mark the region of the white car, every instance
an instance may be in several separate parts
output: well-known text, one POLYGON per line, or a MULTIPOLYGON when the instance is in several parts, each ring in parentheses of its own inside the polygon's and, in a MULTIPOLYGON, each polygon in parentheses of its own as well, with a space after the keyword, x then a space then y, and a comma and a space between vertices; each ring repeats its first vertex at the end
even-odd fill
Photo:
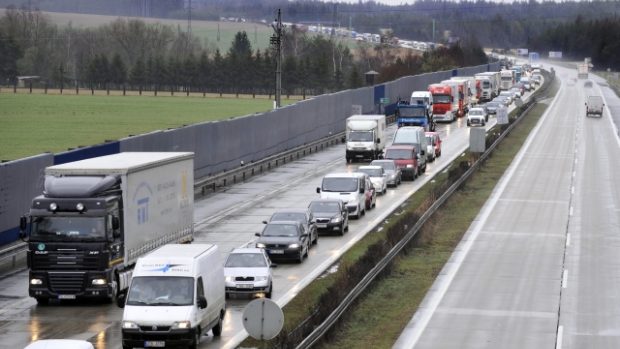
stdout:
POLYGON ((369 176, 372 183, 376 191, 380 194, 384 194, 387 190, 387 176, 383 167, 375 165, 370 165, 366 166, 359 166, 356 172, 361 172, 365 173, 369 176))
POLYGON ((488 120, 488 115, 484 109, 485 108, 476 107, 470 109, 467 116, 467 126, 474 126, 472 125, 484 126, 488 120))
POLYGON ((228 256, 224 266, 226 297, 232 294, 242 294, 247 295, 264 294, 266 298, 271 298, 273 287, 273 280, 271 268, 278 266, 271 262, 264 249, 260 248, 251 248, 236 248, 232 250, 228 256))

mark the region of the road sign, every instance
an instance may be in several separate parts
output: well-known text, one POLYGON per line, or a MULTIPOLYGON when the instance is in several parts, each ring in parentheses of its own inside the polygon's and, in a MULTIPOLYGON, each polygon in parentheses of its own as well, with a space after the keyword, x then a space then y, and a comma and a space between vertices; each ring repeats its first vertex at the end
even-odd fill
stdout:
POLYGON ((501 106, 497 108, 496 116, 497 118, 497 124, 502 125, 508 124, 509 123, 508 114, 508 108, 504 106, 501 106))
POLYGON ((265 298, 260 298, 252 301, 246 306, 243 312, 243 324, 245 329, 251 337, 260 340, 269 340, 274 338, 282 329, 284 321, 284 316, 282 310, 276 303, 269 299, 265 298))
POLYGON ((380 98, 380 103, 383 104, 389 104, 389 98, 380 98))

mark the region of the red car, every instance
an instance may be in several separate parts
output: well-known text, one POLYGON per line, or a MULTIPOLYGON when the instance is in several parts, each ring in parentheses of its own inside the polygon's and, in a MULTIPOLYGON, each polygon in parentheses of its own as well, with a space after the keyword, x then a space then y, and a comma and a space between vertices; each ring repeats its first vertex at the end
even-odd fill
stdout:
POLYGON ((428 149, 427 148, 427 153, 431 153, 433 154, 428 156, 432 156, 432 161, 436 158, 440 156, 441 156, 441 147, 442 141, 438 132, 425 132, 425 135, 427 139, 428 149))
POLYGON ((419 175, 418 154, 414 146, 410 145, 393 145, 385 148, 384 155, 384 159, 391 159, 395 161, 397 166, 401 169, 403 179, 407 178, 413 181, 419 175))

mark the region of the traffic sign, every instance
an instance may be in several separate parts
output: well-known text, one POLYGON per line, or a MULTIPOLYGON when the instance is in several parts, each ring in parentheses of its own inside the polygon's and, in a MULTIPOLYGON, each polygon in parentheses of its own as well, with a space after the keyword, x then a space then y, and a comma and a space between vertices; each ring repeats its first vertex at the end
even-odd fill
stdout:
POLYGON ((260 340, 269 340, 274 338, 282 329, 284 321, 284 316, 280 307, 272 300, 265 298, 261 298, 252 301, 246 306, 243 312, 243 324, 245 329, 251 337, 260 340))
POLYGON ((383 104, 389 104, 389 98, 387 98, 383 97, 385 98, 380 98, 380 103, 383 104))

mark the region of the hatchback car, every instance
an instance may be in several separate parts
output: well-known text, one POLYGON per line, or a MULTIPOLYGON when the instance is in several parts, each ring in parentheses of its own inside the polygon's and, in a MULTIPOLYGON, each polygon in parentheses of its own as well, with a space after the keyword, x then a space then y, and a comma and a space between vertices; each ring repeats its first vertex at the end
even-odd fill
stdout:
POLYGON ((501 103, 497 101, 490 101, 485 104, 484 107, 485 110, 488 115, 496 115, 497 113, 497 109, 500 107, 501 103))
MULTIPOLYGON (((285 210, 280 210, 273 213, 268 222, 281 221, 298 221, 304 224, 305 229, 308 233, 310 238, 311 244, 316 245, 318 242, 318 234, 317 229, 312 212, 307 209, 289 209, 285 210)), ((262 222, 265 224, 268 224, 267 220, 262 222)))
POLYGON ((387 188, 387 177, 384 170, 381 166, 371 165, 366 166, 359 166, 356 171, 365 173, 369 176, 371 181, 377 192, 377 193, 382 195, 386 192, 387 188))
POLYGON ((377 166, 381 166, 386 174, 386 185, 389 186, 395 187, 401 184, 401 180, 402 174, 401 169, 397 166, 395 161, 390 159, 382 159, 378 160, 373 160, 369 165, 377 166))
POLYGON ((488 116, 484 110, 483 108, 477 107, 475 108, 471 108, 468 113, 467 118, 467 126, 474 126, 472 125, 484 126, 488 120, 488 116))
POLYGON ((349 229, 348 214, 348 210, 342 201, 338 199, 318 199, 310 202, 308 207, 314 216, 316 221, 317 230, 333 231, 338 232, 342 235, 349 229))
POLYGON ((366 184, 365 199, 366 197, 365 204, 365 210, 369 210, 375 207, 376 205, 376 201, 377 193, 376 189, 370 179, 368 175, 364 173, 364 175, 366 178, 366 184))
POLYGON ((227 257, 224 268, 226 297, 232 294, 241 294, 245 295, 264 294, 266 298, 271 298, 273 287, 271 268, 278 266, 272 263, 264 249, 258 248, 234 248, 227 257))
POLYGON ((434 154, 435 159, 436 158, 441 156, 442 142, 440 135, 436 132, 425 132, 426 135, 429 140, 428 142, 431 146, 432 144, 432 149, 431 149, 434 154))
POLYGON ((304 225, 297 221, 279 221, 266 224, 262 232, 254 234, 259 237, 256 242, 256 247, 265 249, 270 259, 293 259, 301 263, 308 254, 310 243, 309 236, 305 230, 304 225))

